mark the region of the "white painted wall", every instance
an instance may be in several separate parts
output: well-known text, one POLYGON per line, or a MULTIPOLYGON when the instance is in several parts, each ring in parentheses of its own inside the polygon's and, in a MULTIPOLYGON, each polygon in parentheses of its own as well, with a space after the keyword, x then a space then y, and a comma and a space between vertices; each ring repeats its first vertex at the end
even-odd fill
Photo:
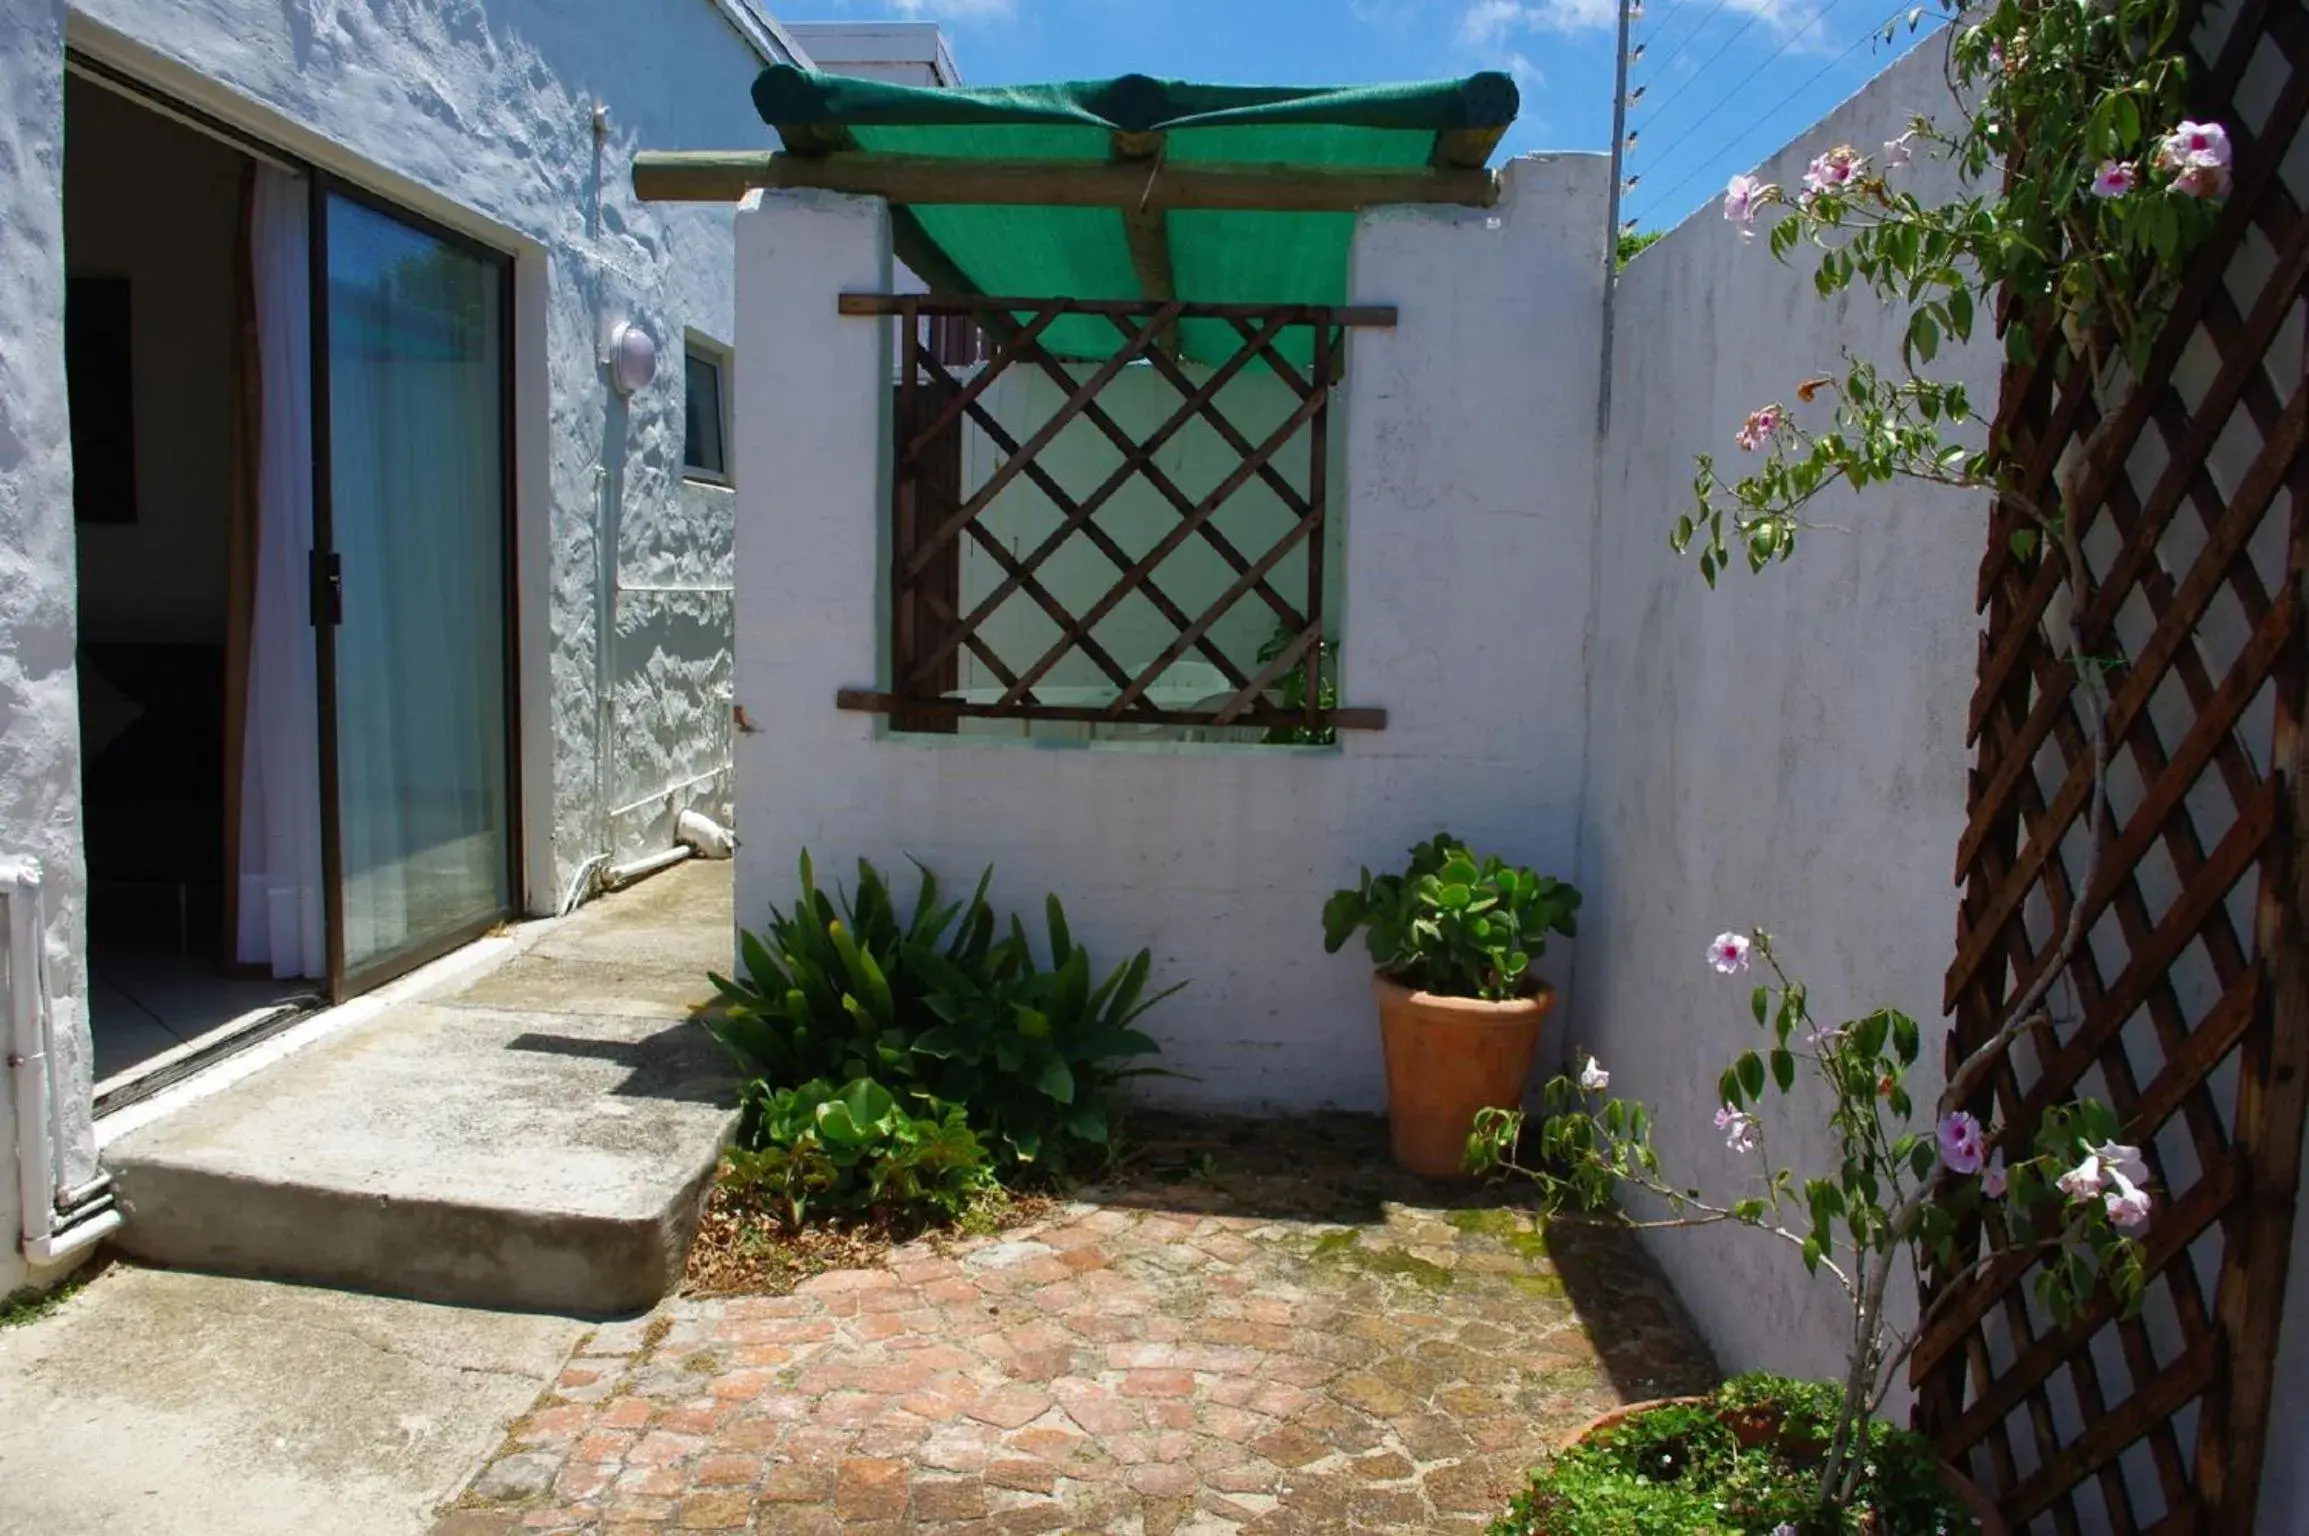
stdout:
POLYGON ((936 22, 870 21, 790 21, 784 28, 791 40, 809 55, 809 62, 819 70, 922 87, 955 86, 963 83, 941 28, 936 22))
MULTIPOLYGON (((410 0, 10 0, 0 14, 0 240, 10 301, 0 331, 0 854, 39 856, 49 868, 53 986, 69 1001, 80 992, 83 958, 74 669, 74 558, 62 344, 62 96, 65 41, 196 108, 514 256, 525 797, 536 838, 526 857, 530 904, 551 905, 579 863, 598 852, 624 858, 668 845, 674 804, 728 814, 731 492, 682 481, 682 336, 732 337, 730 210, 639 204, 627 172, 635 148, 756 144, 764 135, 746 94, 770 36, 749 0, 678 0, 641 9, 609 0, 492 0, 452 7, 410 0), (621 319, 640 323, 660 342, 660 379, 629 402, 614 401, 596 363, 608 330, 621 319), (595 143, 595 103, 607 105, 607 133, 595 143)), ((73 1027, 55 1064, 71 1169, 91 1172, 86 1027, 73 1027)), ((0 1254, 0 1294, 23 1279, 10 1242, 0 1254)), ((0 1223, 15 1228, 14 1182, 0 1196, 0 1223)))
MULTIPOLYGON (((879 202, 800 194, 769 196, 739 219, 739 350, 791 364, 740 373, 737 698, 763 733, 739 739, 741 921, 790 899, 796 855, 805 845, 829 864, 862 855, 896 866, 908 851, 957 880, 994 861, 1000 900, 1029 910, 1051 889, 1065 896, 1076 933, 1110 964, 1150 945, 1158 976, 1192 984, 1147 1020, 1184 1080, 1154 1090, 1205 1104, 1380 1107, 1383 1082, 1364 963, 1321 953, 1319 906, 1361 864, 1389 864, 1442 821, 1473 841, 1553 873, 1572 866, 1584 715, 1579 653, 1586 627, 1605 161, 1575 155, 1514 161, 1501 207, 1487 212, 1387 209, 1364 216, 1355 241, 1354 299, 1400 305, 1400 326, 1353 340, 1345 402, 1343 697, 1392 712, 1386 732, 1349 735, 1340 749, 1184 748, 882 737, 873 718, 835 710, 834 692, 881 676, 885 436, 891 379, 886 326, 836 316, 833 296, 890 278, 887 218, 879 202), (1517 429, 1500 431, 1500 401, 1518 406, 1517 429)), ((1566 954, 1553 951, 1543 967, 1561 980, 1566 954)))
MULTIPOLYGON (((84 921, 78 801, 78 710, 73 654, 74 546, 63 338, 64 268, 61 192, 64 8, 57 0, 10 0, 0 11, 0 288, 9 298, 0 308, 0 831, 8 855, 39 858, 47 874, 51 981, 61 990, 78 990, 84 921)), ((0 1099, 0 1297, 29 1280, 14 1238, 19 1226, 12 1094, 0 1099)), ((80 1173, 92 1158, 84 1100, 72 1108, 80 1173)), ((71 1042, 79 1054, 58 1064, 64 1073, 86 1081, 85 1031, 71 1042)))
MULTIPOLYGON (((1863 295, 1822 303, 1802 266, 1785 268, 1707 207, 1632 261, 1621 280, 1613 417, 1600 480, 1580 881, 1586 892, 1572 1037, 1613 1071, 1613 1091, 1684 1112, 1659 1124, 1656 1143, 1672 1178, 1724 1194, 1741 1168, 1710 1123, 1721 1068, 1756 1040, 1746 982, 1719 978, 1703 960, 1709 939, 1723 929, 1761 927, 1775 934, 1820 1011, 1847 1016, 1889 1003, 1927 1024, 1929 1065, 1939 1069, 1939 1000, 1957 912, 1951 865, 1965 802, 1964 722, 1975 657, 1972 591, 1987 509, 1974 499, 1907 488, 1838 497, 1816 507, 1819 519, 1851 529, 1805 536, 1793 562, 1751 577, 1741 565, 1708 592, 1692 559, 1666 547, 1671 523, 1690 506, 1694 454, 1711 451, 1728 476, 1742 467, 1733 436, 1747 413, 1839 363, 1840 349, 1896 357, 1893 317, 1863 295)), ((1794 1250, 1743 1230, 1654 1233, 1651 1244, 1728 1368, 1838 1375, 1841 1293, 1807 1276, 1794 1250)), ((1766 180, 1796 185, 1810 156, 1844 142, 1876 154, 1914 112, 1943 105, 1939 49, 1923 47, 1763 165, 1766 180)), ((1830 1141, 1810 1116, 1769 1121, 1775 1163, 1820 1167, 1830 1141)), ((1991 402, 1999 360, 1990 341, 1940 365, 1991 402)), ((1944 166, 1910 171, 1927 200, 1949 184, 1944 166)))

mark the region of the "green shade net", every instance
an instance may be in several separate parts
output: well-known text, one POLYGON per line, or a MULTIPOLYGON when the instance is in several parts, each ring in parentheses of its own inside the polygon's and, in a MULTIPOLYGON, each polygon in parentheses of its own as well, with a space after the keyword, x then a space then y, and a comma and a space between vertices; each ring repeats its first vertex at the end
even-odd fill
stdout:
MULTIPOLYGON (((1277 165, 1336 171, 1417 169, 1432 162, 1439 132, 1506 127, 1517 115, 1519 92, 1509 76, 1490 71, 1451 81, 1341 88, 1306 88, 1191 84, 1130 75, 1110 80, 962 89, 912 87, 779 65, 762 72, 751 93, 762 119, 792 139, 820 147, 837 132, 858 152, 932 157, 1098 163, 1111 159, 1113 133, 1163 133, 1165 162, 1277 165)), ((928 205, 899 210, 977 293, 1012 297, 1143 298, 1120 209, 1026 206, 928 205)), ((1193 210, 1167 215, 1175 297, 1192 302, 1337 305, 1345 303, 1355 214, 1193 210)), ((1105 318, 1069 316, 1044 333, 1045 345, 1064 355, 1104 358, 1119 348, 1122 334, 1105 318)), ((1181 325, 1180 348, 1191 359, 1216 364, 1240 349, 1241 337, 1224 321, 1190 321, 1181 325)), ((1305 366, 1312 347, 1306 330, 1295 327, 1278 349, 1305 366)))

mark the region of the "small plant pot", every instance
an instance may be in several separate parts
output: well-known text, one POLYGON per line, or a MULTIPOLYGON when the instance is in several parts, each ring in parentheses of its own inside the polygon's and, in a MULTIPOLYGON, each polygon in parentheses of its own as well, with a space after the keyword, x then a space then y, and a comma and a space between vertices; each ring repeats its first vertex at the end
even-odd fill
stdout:
POLYGON ((1464 1151, 1477 1113, 1486 1107, 1513 1108, 1520 1105, 1554 991, 1543 983, 1529 996, 1500 1002, 1437 996, 1402 986, 1375 972, 1372 984, 1378 1007, 1386 1067, 1391 1150, 1397 1163, 1408 1171, 1433 1179, 1465 1178, 1464 1151))
MULTIPOLYGON (((1942 1481, 1977 1525, 1979 1536, 2011 1536, 2010 1528, 1993 1501, 1964 1474, 1944 1462, 1939 1469, 1942 1481)), ((1704 1396, 1684 1396, 1628 1403, 1599 1415, 1559 1440, 1560 1450, 1569 1450, 1611 1430, 1627 1420, 1658 1409, 1681 1406, 1706 1406, 1714 1400, 1704 1396)), ((1742 1445, 1752 1449, 1770 1441, 1778 1433, 1776 1425, 1745 1418, 1729 1425, 1742 1445)))

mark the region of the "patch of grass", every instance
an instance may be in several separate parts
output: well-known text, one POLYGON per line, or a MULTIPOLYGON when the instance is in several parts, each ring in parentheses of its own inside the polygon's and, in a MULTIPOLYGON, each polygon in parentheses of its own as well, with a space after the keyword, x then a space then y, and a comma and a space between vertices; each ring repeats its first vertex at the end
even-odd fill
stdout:
POLYGON ((1545 1235, 1531 1225, 1522 1213, 1510 1208, 1491 1207, 1456 1210, 1446 1214, 1447 1222, 1462 1233, 1489 1236, 1497 1239, 1520 1257, 1535 1261, 1548 1259, 1549 1255, 1545 1235))
POLYGON ((1548 1300, 1563 1300, 1568 1298, 1568 1287, 1559 1275, 1552 1274, 1509 1275, 1510 1282, 1518 1289, 1528 1294, 1548 1300))
POLYGON ((94 1279, 104 1266, 100 1263, 90 1263, 49 1289, 27 1287, 0 1299, 0 1329, 31 1324, 53 1313, 94 1279))
POLYGON ((1309 1252, 1313 1261, 1350 1268, 1366 1274, 1403 1279, 1430 1290, 1448 1289, 1455 1279, 1452 1270, 1401 1249, 1391 1247, 1365 1248, 1358 1245, 1359 1230, 1347 1227, 1317 1235, 1309 1252))

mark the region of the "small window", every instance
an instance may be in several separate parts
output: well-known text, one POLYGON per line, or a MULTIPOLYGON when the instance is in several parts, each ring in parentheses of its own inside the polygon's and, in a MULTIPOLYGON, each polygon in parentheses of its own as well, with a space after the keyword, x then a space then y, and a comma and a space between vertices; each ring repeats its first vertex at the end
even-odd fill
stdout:
POLYGON ((693 345, 686 352, 684 464, 690 474, 721 480, 729 478, 725 450, 725 360, 693 345))

